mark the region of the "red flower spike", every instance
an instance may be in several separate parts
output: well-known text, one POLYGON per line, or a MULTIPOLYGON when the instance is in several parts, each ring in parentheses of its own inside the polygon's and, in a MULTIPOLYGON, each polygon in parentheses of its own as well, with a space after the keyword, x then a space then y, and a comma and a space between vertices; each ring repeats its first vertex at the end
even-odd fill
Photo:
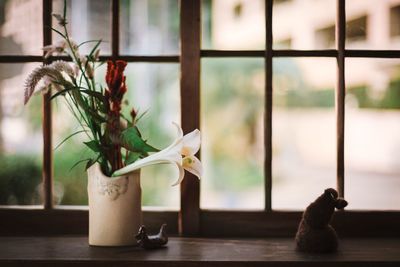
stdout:
POLYGON ((113 61, 108 61, 107 64, 106 82, 108 86, 108 90, 110 91, 111 98, 113 98, 113 96, 120 96, 122 92, 119 92, 124 90, 125 84, 124 86, 125 77, 123 73, 127 64, 127 62, 121 60, 117 60, 116 63, 111 62, 113 61))
POLYGON ((107 62, 108 66, 107 67, 106 81, 108 88, 105 93, 105 97, 110 103, 110 109, 113 111, 119 111, 121 108, 121 103, 123 96, 127 90, 125 82, 126 78, 123 73, 127 64, 128 63, 124 61, 119 60, 114 63, 111 61, 107 62))
POLYGON ((114 66, 113 62, 109 60, 108 62, 107 60, 107 67, 106 78, 106 82, 109 88, 111 87, 111 83, 114 75, 113 72, 114 74, 114 66))
POLYGON ((116 63, 118 69, 122 72, 124 71, 126 66, 127 66, 127 62, 122 60, 117 60, 116 63))
POLYGON ((105 79, 108 87, 105 91, 105 97, 108 104, 108 120, 107 125, 109 136, 112 146, 108 157, 112 167, 112 171, 116 170, 123 167, 123 164, 121 154, 121 149, 120 145, 114 142, 119 138, 121 132, 120 123, 120 117, 121 105, 123 97, 127 90, 126 83, 126 78, 123 73, 127 64, 128 63, 124 61, 119 60, 115 62, 109 61, 107 63, 107 71, 105 79))

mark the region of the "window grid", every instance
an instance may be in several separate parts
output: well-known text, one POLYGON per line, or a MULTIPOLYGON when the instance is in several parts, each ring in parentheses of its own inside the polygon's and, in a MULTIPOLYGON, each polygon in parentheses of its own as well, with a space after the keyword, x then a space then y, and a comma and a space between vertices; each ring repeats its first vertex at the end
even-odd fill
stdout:
MULTIPOLYGON (((381 58, 400 58, 400 50, 345 50, 345 28, 346 24, 345 7, 345 0, 337 0, 336 45, 336 49, 314 50, 272 50, 272 22, 273 0, 265 0, 266 46, 265 50, 239 50, 229 51, 200 49, 200 22, 201 0, 181 1, 180 16, 181 54, 166 56, 128 56, 119 54, 119 0, 112 0, 112 56, 100 56, 101 60, 118 59, 134 62, 181 62, 181 94, 182 128, 186 132, 199 127, 200 99, 199 93, 200 75, 200 57, 257 57, 265 59, 265 154, 265 212, 201 210, 199 206, 200 187, 197 179, 188 175, 181 186, 181 209, 179 213, 167 211, 144 211, 144 220, 147 225, 157 225, 163 220, 171 226, 171 233, 180 233, 184 235, 221 236, 292 236, 302 212, 284 212, 272 210, 271 199, 272 181, 271 177, 272 107, 272 61, 274 57, 328 57, 337 59, 336 115, 337 127, 337 186, 340 194, 344 196, 344 107, 345 85, 344 69, 346 57, 381 58)), ((33 234, 47 233, 52 234, 79 234, 86 233, 87 211, 62 209, 53 209, 52 204, 52 178, 51 107, 49 99, 50 95, 45 95, 43 103, 43 132, 44 144, 43 153, 44 209, 0 209, 0 215, 10 220, 1 220, 0 234, 24 233, 33 234), (35 228, 26 219, 26 215, 30 218, 35 228), (72 220, 65 220, 66 216, 72 220)), ((334 222, 347 222, 340 230, 344 236, 400 236, 400 231, 396 222, 400 221, 400 211, 347 211, 338 213, 334 222), (361 226, 358 221, 364 222, 361 226)), ((51 44, 51 28, 44 25, 51 25, 52 0, 43 0, 43 45, 51 44)), ((46 62, 42 56, 26 56, 0 55, 0 63, 16 63, 39 62, 47 63, 51 60, 68 59, 65 57, 52 57, 46 62)))

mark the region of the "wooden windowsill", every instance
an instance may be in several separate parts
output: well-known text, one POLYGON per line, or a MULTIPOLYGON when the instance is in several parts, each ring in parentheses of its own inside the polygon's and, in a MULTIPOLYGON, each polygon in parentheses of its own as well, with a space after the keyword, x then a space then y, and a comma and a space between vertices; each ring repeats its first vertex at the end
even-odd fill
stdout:
POLYGON ((99 247, 89 247, 87 243, 87 237, 0 237, 0 266, 97 266, 207 266, 283 266, 400 266, 400 239, 341 239, 340 250, 334 254, 317 255, 303 254, 295 251, 293 239, 285 238, 255 239, 221 239, 199 238, 171 238, 168 247, 159 250, 147 251, 137 247, 105 248, 99 247))

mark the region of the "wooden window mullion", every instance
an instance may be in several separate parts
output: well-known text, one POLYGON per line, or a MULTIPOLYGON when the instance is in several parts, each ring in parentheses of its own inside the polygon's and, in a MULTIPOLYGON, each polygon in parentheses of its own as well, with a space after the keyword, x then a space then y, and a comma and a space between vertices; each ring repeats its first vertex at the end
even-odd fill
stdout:
POLYGON ((111 41, 112 45, 112 59, 115 60, 119 57, 119 11, 120 5, 119 0, 112 0, 112 32, 111 30, 112 37, 111 41))
POLYGON ((347 57, 356 57, 375 58, 400 58, 400 50, 349 50, 345 49, 344 52, 344 56, 347 57))
MULTIPOLYGON (((181 78, 180 82, 181 104, 181 122, 184 133, 187 133, 197 128, 200 128, 200 52, 201 6, 201 0, 192 0, 190 1, 180 1, 180 25, 181 47, 181 78)), ((186 171, 185 178, 181 184, 180 207, 179 221, 180 233, 186 236, 194 236, 200 234, 200 184, 198 178, 186 171)))
MULTIPOLYGON (((44 203, 44 209, 48 210, 53 208, 52 193, 53 166, 52 149, 52 113, 50 97, 51 97, 51 92, 47 92, 43 97, 43 120, 42 124, 43 130, 43 181, 44 203)), ((43 46, 50 45, 52 42, 52 31, 51 27, 52 23, 52 19, 51 15, 52 11, 52 0, 43 0, 43 12, 42 16, 43 22, 43 46)), ((43 58, 43 63, 46 64, 50 62, 49 60, 43 58)))
POLYGON ((346 25, 345 4, 345 0, 338 0, 337 5, 336 42, 338 52, 337 57, 337 77, 336 100, 336 110, 337 132, 337 189, 339 193, 339 196, 344 197, 344 167, 344 148, 345 114, 345 108, 344 104, 345 98, 345 29, 346 25))
POLYGON ((266 32, 265 63, 265 100, 264 131, 264 146, 265 152, 264 171, 265 183, 264 181, 265 199, 265 211, 272 211, 272 99, 273 95, 272 78, 273 53, 272 48, 273 43, 272 28, 272 18, 273 0, 265 0, 265 22, 266 32))

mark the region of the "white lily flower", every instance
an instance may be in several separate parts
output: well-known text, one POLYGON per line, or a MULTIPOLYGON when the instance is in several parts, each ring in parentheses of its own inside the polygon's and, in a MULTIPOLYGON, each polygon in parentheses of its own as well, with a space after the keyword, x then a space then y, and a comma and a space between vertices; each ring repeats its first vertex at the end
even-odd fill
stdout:
MULTIPOLYGON (((201 135, 200 130, 196 129, 183 137, 182 143, 181 153, 184 157, 182 161, 182 165, 184 169, 195 175, 199 178, 202 176, 203 172, 201 161, 194 155, 199 151, 201 143, 201 135)), ((178 181, 179 184, 182 181, 178 181)))
POLYGON ((145 158, 136 161, 114 172, 112 176, 118 176, 123 175, 144 167, 157 164, 167 163, 175 165, 179 172, 179 179, 172 185, 174 186, 180 184, 184 177, 184 170, 191 172, 199 178, 202 176, 202 166, 200 160, 193 155, 200 149, 200 131, 196 129, 190 133, 184 136, 181 128, 175 123, 174 123, 178 131, 178 136, 171 145, 164 149, 145 158))

